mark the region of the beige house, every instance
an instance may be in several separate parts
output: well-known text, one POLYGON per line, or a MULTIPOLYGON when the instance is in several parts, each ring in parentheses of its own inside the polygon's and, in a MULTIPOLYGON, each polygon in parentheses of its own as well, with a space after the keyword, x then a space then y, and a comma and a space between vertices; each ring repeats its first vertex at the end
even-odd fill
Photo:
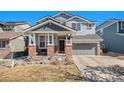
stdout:
POLYGON ((19 54, 17 55, 23 54, 26 48, 26 44, 24 36, 24 33, 21 31, 28 28, 32 25, 30 23, 26 22, 0 22, 0 58, 10 58, 10 56, 12 53, 13 52, 15 54, 19 54))
POLYGON ((0 35, 0 58, 8 58, 11 54, 12 52, 16 53, 19 52, 23 52, 25 49, 25 44, 23 36, 23 33, 19 32, 1 32, 0 35))

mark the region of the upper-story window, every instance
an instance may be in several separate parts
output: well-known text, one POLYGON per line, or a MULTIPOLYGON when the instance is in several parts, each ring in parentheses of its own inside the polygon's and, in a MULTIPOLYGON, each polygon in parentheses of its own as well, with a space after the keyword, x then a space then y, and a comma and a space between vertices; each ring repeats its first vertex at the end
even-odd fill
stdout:
POLYGON ((9 31, 13 30, 14 26, 8 25, 4 25, 3 28, 4 30, 9 31))
POLYGON ((124 22, 121 22, 121 29, 124 30, 124 22))
POLYGON ((81 23, 72 23, 72 28, 77 31, 81 31, 81 23))
POLYGON ((91 28, 95 25, 91 24, 88 24, 87 28, 88 30, 93 29, 91 28))

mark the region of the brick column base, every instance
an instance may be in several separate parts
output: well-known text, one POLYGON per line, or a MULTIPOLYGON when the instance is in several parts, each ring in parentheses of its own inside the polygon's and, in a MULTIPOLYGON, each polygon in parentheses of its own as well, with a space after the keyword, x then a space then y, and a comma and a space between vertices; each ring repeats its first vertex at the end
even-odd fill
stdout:
POLYGON ((32 57, 35 57, 36 55, 36 45, 29 45, 28 48, 28 55, 32 57))
POLYGON ((47 55, 50 56, 54 56, 54 45, 48 45, 47 48, 47 55))
POLYGON ((96 55, 100 55, 100 43, 97 43, 96 48, 96 55))
POLYGON ((71 56, 72 56, 72 45, 65 45, 65 54, 71 56))

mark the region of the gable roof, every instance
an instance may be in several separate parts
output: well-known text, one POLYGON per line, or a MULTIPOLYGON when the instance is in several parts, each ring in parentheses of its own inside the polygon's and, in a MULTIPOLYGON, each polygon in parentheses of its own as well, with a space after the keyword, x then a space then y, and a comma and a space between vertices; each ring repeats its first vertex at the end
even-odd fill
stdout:
POLYGON ((1 32, 0 35, 0 39, 13 39, 22 35, 24 34, 20 32, 11 32, 5 31, 7 32, 1 32))
POLYGON ((119 20, 115 19, 110 19, 108 20, 107 20, 102 23, 96 27, 96 31, 100 31, 98 30, 103 29, 117 22, 119 20))
POLYGON ((49 20, 48 18, 48 20, 38 24, 27 29, 23 30, 24 32, 28 31, 33 30, 48 23, 52 23, 57 25, 70 31, 75 32, 77 32, 75 30, 62 24, 61 24, 58 22, 50 18, 49 20))
POLYGON ((89 21, 88 19, 77 16, 74 16, 70 18, 65 21, 66 22, 71 20, 75 18, 77 18, 81 20, 83 20, 89 23, 97 23, 93 21, 89 21))
POLYGON ((49 16, 46 17, 42 18, 36 21, 38 23, 43 22, 50 19, 51 20, 61 23, 59 21, 49 16))
POLYGON ((0 22, 0 24, 5 25, 11 25, 15 26, 16 25, 20 25, 29 24, 31 27, 31 23, 29 22, 24 22, 26 21, 22 22, 21 21, 19 22, 0 22))
POLYGON ((72 17, 73 15, 63 11, 59 13, 52 16, 53 17, 55 17, 63 14, 68 16, 72 17))

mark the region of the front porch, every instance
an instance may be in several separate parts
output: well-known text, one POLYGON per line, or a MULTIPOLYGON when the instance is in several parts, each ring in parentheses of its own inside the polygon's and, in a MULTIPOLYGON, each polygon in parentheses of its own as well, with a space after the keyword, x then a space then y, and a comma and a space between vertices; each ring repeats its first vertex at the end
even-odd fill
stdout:
POLYGON ((72 35, 69 33, 61 32, 57 33, 57 31, 52 33, 49 33, 49 31, 45 32, 46 33, 42 32, 42 34, 40 30, 40 32, 37 31, 29 33, 29 40, 28 51, 28 55, 35 57, 35 56, 40 55, 54 56, 62 54, 68 55, 72 55, 72 35))

